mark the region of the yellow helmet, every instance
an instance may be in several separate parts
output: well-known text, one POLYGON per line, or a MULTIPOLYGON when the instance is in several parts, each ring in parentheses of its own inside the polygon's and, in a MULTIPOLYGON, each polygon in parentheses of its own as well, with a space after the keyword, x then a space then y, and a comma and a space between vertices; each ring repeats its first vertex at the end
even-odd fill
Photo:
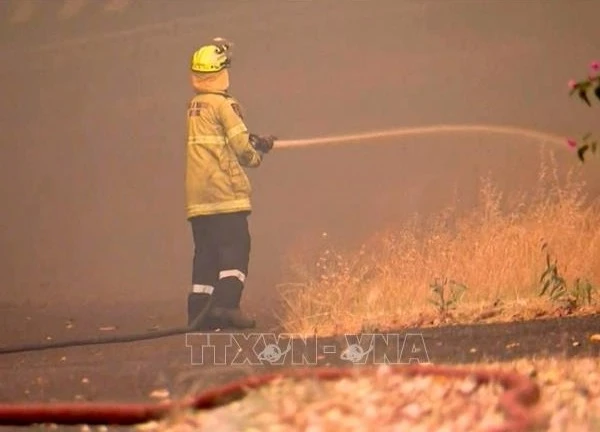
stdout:
POLYGON ((215 38, 212 44, 203 46, 193 53, 191 64, 191 70, 194 72, 204 73, 209 72, 217 72, 230 66, 231 62, 231 55, 230 53, 232 44, 224 39, 220 38, 215 38))

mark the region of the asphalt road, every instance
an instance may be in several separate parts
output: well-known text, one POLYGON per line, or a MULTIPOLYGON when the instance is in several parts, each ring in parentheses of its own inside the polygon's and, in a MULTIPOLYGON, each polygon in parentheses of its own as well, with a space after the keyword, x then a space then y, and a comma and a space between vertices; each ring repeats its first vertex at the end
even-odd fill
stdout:
MULTIPOLYGON (((313 340, 283 340, 270 321, 260 321, 262 325, 251 334, 190 334, 132 343, 85 346, 0 355, 0 402, 106 401, 137 402, 156 400, 150 394, 156 390, 168 390, 172 398, 191 391, 198 392, 250 374, 272 372, 274 368, 296 366, 351 366, 362 363, 371 364, 384 361, 406 363, 413 361, 425 361, 437 364, 456 364, 474 361, 506 360, 530 355, 595 356, 600 355, 600 344, 590 341, 591 334, 600 332, 600 316, 591 316, 580 318, 565 318, 513 323, 419 329, 405 329, 384 335, 343 336, 313 340)), ((1 335, 0 346, 47 341, 49 336, 54 341, 110 334, 116 335, 149 331, 153 328, 179 326, 176 317, 152 313, 151 304, 146 308, 147 314, 127 315, 128 304, 87 317, 72 310, 70 316, 65 316, 63 311, 25 311, 15 308, 4 308, 2 315, 6 323, 12 323, 11 332, 1 335)), ((77 430, 63 427, 59 430, 77 430)))

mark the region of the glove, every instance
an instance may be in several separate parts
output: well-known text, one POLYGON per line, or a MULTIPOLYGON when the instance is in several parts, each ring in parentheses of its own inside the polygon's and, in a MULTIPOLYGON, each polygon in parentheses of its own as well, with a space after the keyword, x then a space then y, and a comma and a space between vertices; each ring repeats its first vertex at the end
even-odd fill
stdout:
POLYGON ((271 135, 267 136, 261 136, 254 134, 250 134, 249 138, 250 142, 254 149, 263 153, 267 153, 273 148, 274 142, 277 138, 271 135))

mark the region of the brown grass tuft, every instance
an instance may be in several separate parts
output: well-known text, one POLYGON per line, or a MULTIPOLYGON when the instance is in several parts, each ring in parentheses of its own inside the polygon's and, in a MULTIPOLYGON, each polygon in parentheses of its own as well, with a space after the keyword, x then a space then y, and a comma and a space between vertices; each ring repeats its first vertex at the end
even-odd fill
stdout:
POLYGON ((595 284, 600 283, 600 214, 597 200, 590 200, 585 193, 585 183, 571 172, 562 178, 558 172, 553 158, 542 163, 539 173, 539 182, 532 192, 505 197, 489 177, 481 180, 478 205, 469 211, 460 213, 453 205, 436 218, 425 220, 417 218, 405 222, 400 228, 377 233, 358 250, 338 251, 325 235, 317 249, 298 251, 290 255, 289 268, 297 282, 281 285, 286 308, 281 322, 287 332, 309 334, 327 334, 417 325, 429 325, 449 321, 461 322, 488 319, 515 319, 536 317, 555 311, 556 307, 547 297, 539 297, 540 288, 539 279, 546 266, 546 255, 541 246, 546 245, 552 257, 558 259, 559 271, 571 287, 577 277, 595 284), (452 314, 440 314, 430 302, 432 295, 431 284, 437 281, 453 281, 466 287, 452 314))

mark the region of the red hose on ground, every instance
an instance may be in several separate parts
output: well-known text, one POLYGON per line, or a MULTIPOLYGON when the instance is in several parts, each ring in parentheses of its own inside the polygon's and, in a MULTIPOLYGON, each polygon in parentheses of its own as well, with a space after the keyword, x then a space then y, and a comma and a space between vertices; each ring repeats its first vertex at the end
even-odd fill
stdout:
MULTIPOLYGON (((312 379, 329 380, 373 374, 373 367, 353 368, 309 368, 248 377, 183 400, 173 402, 129 404, 105 403, 0 404, 0 425, 14 425, 53 424, 72 425, 82 424, 95 425, 133 425, 164 418, 176 409, 210 409, 224 404, 235 398, 243 397, 247 390, 259 387, 279 378, 312 379)), ((472 377, 480 384, 498 382, 505 390, 498 402, 506 417, 506 422, 500 427, 491 429, 490 432, 525 432, 535 426, 536 420, 531 409, 540 399, 540 389, 532 380, 516 373, 495 370, 471 369, 418 364, 391 367, 392 372, 401 373, 407 376, 422 375, 435 375, 451 378, 463 378, 472 377)))

